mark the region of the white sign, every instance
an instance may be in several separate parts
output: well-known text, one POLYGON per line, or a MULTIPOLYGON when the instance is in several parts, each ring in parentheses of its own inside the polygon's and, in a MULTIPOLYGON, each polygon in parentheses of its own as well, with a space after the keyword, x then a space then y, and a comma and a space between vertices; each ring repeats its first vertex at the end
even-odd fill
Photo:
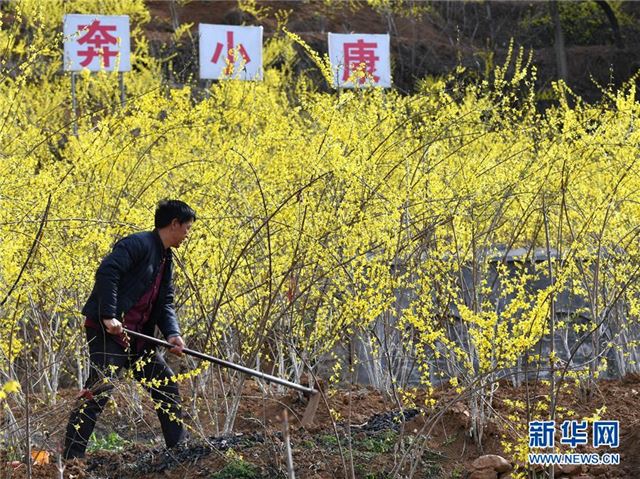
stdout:
POLYGON ((336 87, 348 88, 372 86, 385 87, 391 87, 390 52, 390 42, 388 34, 340 34, 328 33, 328 40, 329 56, 334 77, 334 83, 336 87))
POLYGON ((109 71, 131 71, 130 53, 129 16, 121 16, 91 15, 69 14, 64 16, 64 71, 80 71, 86 68, 93 72, 102 70, 109 71))
POLYGON ((199 28, 199 49, 200 79, 221 79, 262 80, 262 51, 263 27, 239 26, 204 24, 200 23, 199 28))

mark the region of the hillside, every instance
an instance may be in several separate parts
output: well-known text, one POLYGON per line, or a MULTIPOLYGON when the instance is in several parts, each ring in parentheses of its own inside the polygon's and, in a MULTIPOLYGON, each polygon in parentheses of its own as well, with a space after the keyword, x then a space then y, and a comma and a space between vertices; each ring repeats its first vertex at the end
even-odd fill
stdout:
MULTIPOLYGON (((159 56, 179 55, 174 61, 174 70, 197 76, 197 52, 195 43, 198 23, 263 25, 267 39, 277 31, 277 11, 289 12, 286 28, 298 34, 318 52, 327 53, 326 32, 390 33, 394 85, 403 92, 412 92, 418 80, 430 76, 444 76, 462 64, 467 70, 466 75, 471 82, 505 60, 511 40, 516 48, 522 47, 533 55, 533 62, 538 72, 537 88, 543 101, 552 82, 558 78, 553 42, 554 36, 547 2, 465 2, 447 1, 437 2, 415 1, 391 2, 389 7, 374 8, 364 1, 294 1, 243 2, 227 1, 211 1, 197 0, 186 2, 152 1, 147 2, 153 18, 145 28, 159 56), (192 24, 192 38, 183 37, 176 45, 171 37, 175 28, 184 24, 192 24)), ((561 18, 565 34, 569 86, 579 95, 588 100, 598 100, 602 95, 602 88, 620 86, 640 69, 640 4, 636 2, 612 2, 617 15, 622 43, 617 43, 607 17, 594 1, 561 2, 561 18)), ((312 64, 301 59, 299 68, 308 68, 312 64)))

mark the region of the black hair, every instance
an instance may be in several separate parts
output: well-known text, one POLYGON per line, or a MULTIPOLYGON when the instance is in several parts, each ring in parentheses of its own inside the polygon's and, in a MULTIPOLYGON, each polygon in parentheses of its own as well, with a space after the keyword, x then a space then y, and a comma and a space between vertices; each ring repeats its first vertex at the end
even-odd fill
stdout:
POLYGON ((170 225, 173 219, 177 219, 180 224, 190 221, 196 221, 196 216, 195 211, 188 205, 184 202, 179 200, 161 200, 156 207, 154 223, 156 228, 160 229, 170 225))

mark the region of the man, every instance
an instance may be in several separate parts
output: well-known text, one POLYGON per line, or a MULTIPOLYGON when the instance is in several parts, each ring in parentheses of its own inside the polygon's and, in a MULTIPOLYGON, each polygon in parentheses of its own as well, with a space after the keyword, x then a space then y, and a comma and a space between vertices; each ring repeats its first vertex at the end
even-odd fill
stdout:
POLYGON ((67 459, 84 457, 88 440, 95 426, 96 421, 110 397, 113 388, 112 379, 124 368, 130 368, 138 382, 144 379, 147 386, 155 379, 150 389, 167 447, 172 447, 184 438, 185 434, 182 422, 178 386, 172 379, 174 374, 150 343, 127 337, 123 332, 123 327, 153 336, 156 325, 173 348, 169 351, 180 356, 185 345, 178 324, 173 302, 173 269, 171 248, 178 247, 187 237, 196 217, 194 210, 185 203, 177 200, 166 200, 159 203, 155 212, 155 227, 153 231, 137 233, 126 237, 116 243, 111 253, 103 259, 96 273, 94 286, 91 295, 82 310, 90 354, 91 370, 80 398, 81 402, 72 413, 67 426, 63 456, 67 459))

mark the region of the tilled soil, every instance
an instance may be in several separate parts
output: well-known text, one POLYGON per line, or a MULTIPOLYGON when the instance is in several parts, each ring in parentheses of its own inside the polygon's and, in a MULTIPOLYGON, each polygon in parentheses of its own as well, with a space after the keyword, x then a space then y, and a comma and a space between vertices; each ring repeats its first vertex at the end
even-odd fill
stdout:
MULTIPOLYGON (((283 446, 283 435, 278 430, 269 435, 262 433, 238 434, 188 440, 171 449, 162 447, 123 453, 118 461, 110 454, 97 454, 86 460, 84 471, 88 478, 114 478, 165 477, 188 469, 189 473, 204 476, 211 472, 211 462, 224 464, 227 451, 231 450, 240 455, 260 456, 260 449, 269 449, 266 443, 280 451, 283 446)), ((404 422, 421 413, 417 408, 404 411, 390 411, 372 415, 362 426, 352 426, 352 432, 359 431, 362 437, 374 438, 389 431, 397 431, 404 422)), ((335 430, 312 435, 299 431, 293 434, 292 447, 311 450, 334 446, 341 442, 348 443, 347 425, 342 421, 336 423, 335 430)), ((261 477, 285 477, 276 465, 264 465, 258 473, 261 477)))
MULTIPOLYGON (((399 410, 397 404, 371 388, 356 386, 340 389, 326 396, 319 408, 313 426, 302 428, 298 422, 306 403, 296 394, 269 397, 254 381, 248 381, 245 386, 233 434, 223 435, 216 433, 214 423, 202 417, 200 423, 211 428, 192 432, 190 439, 170 450, 164 449, 154 410, 144 397, 143 416, 132 418, 131 407, 108 408, 100 419, 99 434, 116 430, 127 442, 120 451, 101 450, 88 453, 86 460, 75 460, 64 464, 63 478, 72 479, 168 478, 183 479, 199 477, 211 479, 247 478, 252 479, 287 478, 287 469, 282 418, 283 408, 290 411, 289 427, 295 472, 298 479, 380 478, 393 477, 392 473, 400 471, 406 478, 414 465, 414 478, 464 477, 471 469, 471 462, 483 454, 494 453, 510 459, 501 444, 510 428, 513 401, 525 399, 527 389, 500 383, 493 400, 494 412, 485 429, 482 448, 478 447, 469 435, 471 417, 466 400, 455 402, 456 392, 450 389, 440 389, 431 396, 440 406, 428 411, 417 406, 424 403, 427 394, 418 390, 414 406, 399 410), (143 422, 144 428, 132 428, 130 422, 143 422)), ((602 419, 619 419, 621 430, 620 447, 615 452, 621 453, 620 466, 582 468, 585 478, 616 479, 640 477, 640 436, 638 404, 640 376, 628 376, 624 380, 600 382, 587 396, 569 388, 559 396, 560 405, 576 419, 591 416, 600 409, 602 419)), ((51 451, 52 465, 34 466, 32 478, 61 478, 54 448, 45 447, 51 451)), ((0 461, 0 478, 27 478, 25 463, 13 470, 6 455, 0 461)), ((529 385, 529 397, 539 397, 546 393, 545 388, 529 385)), ((64 407, 70 410, 75 392, 65 391, 61 396, 69 399, 64 407)), ((123 388, 116 402, 126 404, 127 389, 123 388)), ((59 403, 59 420, 64 424, 67 413, 59 403)), ((185 403, 192 393, 183 384, 185 403)), ((587 448, 576 452, 594 452, 587 448)))
POLYGON ((141 452, 131 458, 130 462, 120 465, 115 471, 110 471, 108 462, 100 457, 90 459, 87 463, 87 472, 95 472, 100 476, 113 477, 127 475, 138 477, 145 475, 149 476, 173 469, 186 464, 196 465, 201 459, 214 453, 222 453, 230 449, 241 450, 264 443, 264 436, 260 434, 254 434, 248 435, 238 434, 230 436, 212 437, 202 440, 185 441, 170 449, 160 447, 141 452))

